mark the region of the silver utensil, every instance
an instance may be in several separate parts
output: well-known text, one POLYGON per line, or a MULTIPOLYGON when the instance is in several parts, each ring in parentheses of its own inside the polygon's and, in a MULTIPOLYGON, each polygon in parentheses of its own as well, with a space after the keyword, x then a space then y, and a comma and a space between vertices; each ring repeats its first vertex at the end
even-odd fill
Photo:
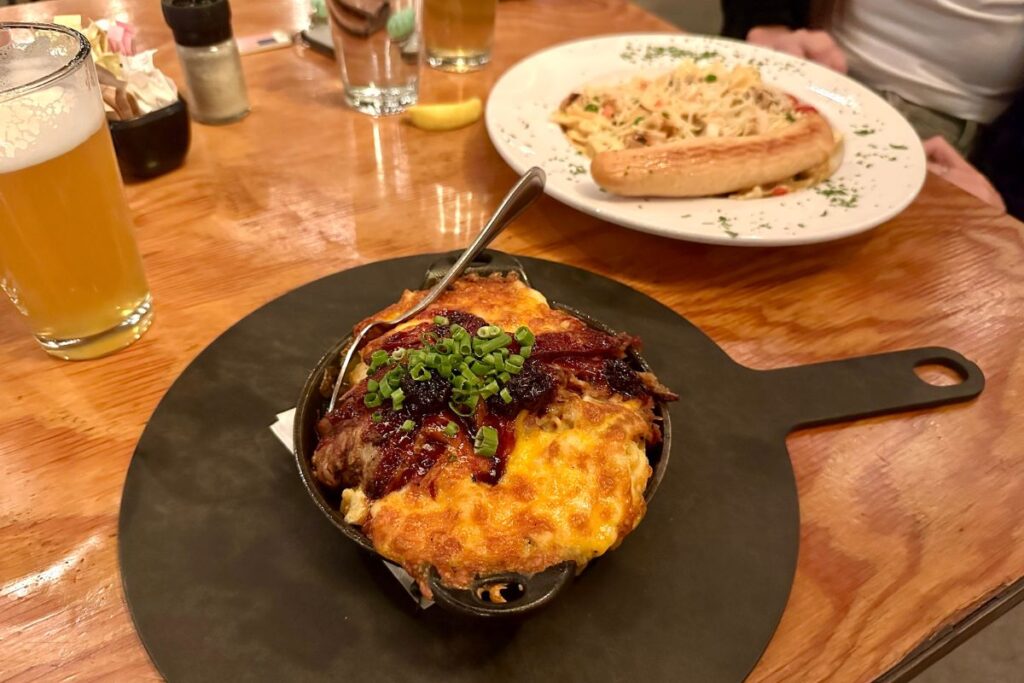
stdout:
POLYGON ((353 357, 371 329, 378 328, 381 332, 394 327, 414 317, 438 299, 453 281, 460 277, 477 255, 486 247, 543 192, 546 174, 540 167, 533 167, 526 172, 508 193, 477 237, 461 255, 451 268, 416 306, 391 320, 377 320, 364 327, 348 347, 341 364, 328 407, 328 412, 333 411, 353 357))

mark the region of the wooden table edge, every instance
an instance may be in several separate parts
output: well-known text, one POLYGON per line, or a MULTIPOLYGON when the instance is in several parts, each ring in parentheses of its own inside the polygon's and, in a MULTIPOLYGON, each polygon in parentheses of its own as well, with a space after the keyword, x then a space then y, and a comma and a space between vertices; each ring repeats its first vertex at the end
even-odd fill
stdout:
POLYGON ((976 635, 986 627, 1017 605, 1024 602, 1024 575, 1012 583, 1005 585, 981 600, 963 614, 961 618, 939 629, 908 653, 895 665, 876 679, 876 683, 904 683, 911 680, 976 635))

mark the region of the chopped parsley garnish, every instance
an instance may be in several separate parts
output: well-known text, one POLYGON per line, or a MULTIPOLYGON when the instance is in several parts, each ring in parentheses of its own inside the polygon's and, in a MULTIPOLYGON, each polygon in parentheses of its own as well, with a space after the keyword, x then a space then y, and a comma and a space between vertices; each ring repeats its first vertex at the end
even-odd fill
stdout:
POLYGON ((865 127, 863 128, 857 129, 853 131, 855 135, 860 136, 865 136, 873 134, 877 131, 872 128, 865 127))
POLYGON ((632 125, 636 126, 637 125, 638 125, 643 121, 645 117, 641 116, 639 116, 634 120, 632 125))
POLYGON ((584 110, 588 112, 598 112, 599 108, 597 104, 591 103, 587 103, 589 104, 585 105, 584 110))
POLYGON ((709 74, 704 78, 705 82, 710 83, 716 82, 718 77, 714 74, 709 74))
POLYGON ((893 149, 901 150, 905 150, 909 148, 905 145, 891 144, 888 146, 893 149))
POLYGON ((831 180, 827 180, 814 188, 815 193, 827 198, 830 204, 835 207, 849 208, 853 208, 858 205, 859 195, 857 191, 840 183, 838 184, 831 180))
POLYGON ((796 121, 796 119, 792 112, 787 112, 785 116, 786 116, 787 121, 791 123, 796 121))
POLYGON ((731 219, 723 215, 718 215, 718 223, 722 228, 725 233, 734 239, 740 235, 732 229, 731 219))

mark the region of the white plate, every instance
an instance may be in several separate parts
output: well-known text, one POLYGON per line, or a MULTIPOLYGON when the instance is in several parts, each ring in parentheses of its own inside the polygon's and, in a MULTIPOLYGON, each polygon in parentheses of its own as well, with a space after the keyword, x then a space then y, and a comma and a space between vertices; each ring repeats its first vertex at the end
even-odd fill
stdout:
POLYGON ((541 166, 548 173, 547 193, 574 208, 625 227, 679 239, 702 242, 752 246, 796 245, 834 240, 868 230, 898 214, 917 196, 926 176, 925 156, 920 140, 906 120, 885 101, 865 87, 820 65, 744 43, 720 38, 672 34, 624 34, 570 42, 533 55, 507 70, 492 90, 486 106, 486 126, 492 141, 503 158, 520 174, 533 165, 541 166), (641 199, 617 197, 602 191, 589 176, 589 160, 573 148, 551 116, 565 96, 588 83, 624 80, 638 74, 650 76, 669 70, 684 55, 713 53, 728 65, 751 64, 759 68, 765 81, 816 107, 844 137, 843 163, 829 181, 785 196, 746 200, 722 198, 672 199, 641 199))

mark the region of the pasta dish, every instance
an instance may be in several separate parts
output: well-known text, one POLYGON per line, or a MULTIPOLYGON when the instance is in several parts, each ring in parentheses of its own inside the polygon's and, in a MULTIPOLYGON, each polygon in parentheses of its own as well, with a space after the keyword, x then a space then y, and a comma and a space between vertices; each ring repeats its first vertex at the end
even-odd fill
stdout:
MULTIPOLYGON (((816 110, 762 81, 759 71, 750 65, 728 68, 719 61, 702 67, 689 58, 672 71, 653 78, 638 77, 621 84, 588 86, 568 96, 553 116, 574 146, 596 162, 617 156, 638 161, 660 159, 645 152, 664 146, 679 146, 683 153, 652 170, 675 176, 677 181, 669 189, 677 192, 649 192, 669 196, 690 196, 727 193, 743 197, 784 194, 826 179, 837 165, 839 146, 837 137, 816 110), (799 157, 753 176, 736 165, 749 163, 745 147, 768 154, 772 141, 784 143, 782 150, 799 157), (707 183, 693 183, 693 170, 718 172, 718 183, 710 183, 712 192, 705 192, 707 183), (706 155, 709 149, 717 152, 712 159, 706 155), (812 135, 795 135, 803 129, 812 135), (744 186, 748 178, 758 181, 744 186)), ((628 185, 628 167, 611 169, 617 180, 628 185)), ((653 169, 640 166, 632 183, 643 182, 644 171, 653 169)), ((621 188, 609 187, 595 171, 595 179, 612 192, 621 188)), ((621 194, 647 194, 642 186, 628 189, 640 190, 621 194)))

